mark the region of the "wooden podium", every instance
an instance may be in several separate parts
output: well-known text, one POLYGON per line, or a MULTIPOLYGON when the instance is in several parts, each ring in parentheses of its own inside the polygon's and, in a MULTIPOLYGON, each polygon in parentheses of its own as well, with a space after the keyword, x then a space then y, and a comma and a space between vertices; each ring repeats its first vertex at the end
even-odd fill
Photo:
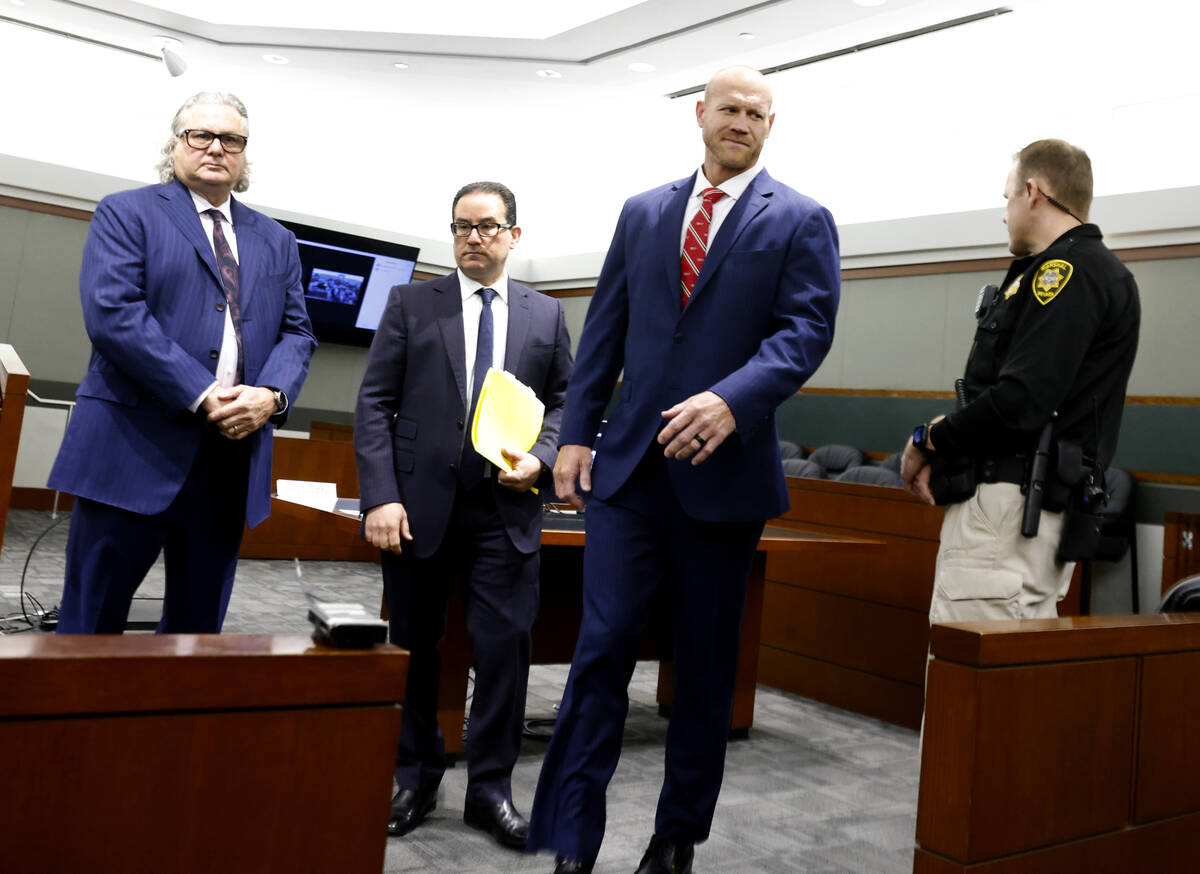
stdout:
POLYGON ((332 871, 377 874, 383 868, 392 777, 408 663, 407 652, 385 645, 369 650, 333 650, 302 636, 238 635, 54 636, 27 634, 0 638, 0 749, 0 782, 7 796, 0 822, 0 869, 6 872, 110 872, 124 874, 332 871))
POLYGON ((1190 874, 1200 869, 1196 841, 1200 829, 1200 614, 1132 615, 939 625, 933 626, 916 832, 915 874, 1035 874, 1072 871, 1093 874, 1190 874))

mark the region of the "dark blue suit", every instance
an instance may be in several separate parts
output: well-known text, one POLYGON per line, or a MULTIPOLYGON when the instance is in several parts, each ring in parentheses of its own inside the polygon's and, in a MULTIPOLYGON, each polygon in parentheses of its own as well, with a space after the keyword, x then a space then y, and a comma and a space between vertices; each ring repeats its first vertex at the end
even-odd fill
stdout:
MULTIPOLYGON (((49 486, 77 496, 84 511, 73 516, 64 600, 58 629, 64 632, 117 632, 123 629, 131 596, 162 548, 166 548, 167 588, 162 631, 219 631, 244 526, 258 524, 270 513, 272 425, 239 442, 226 440, 188 408, 212 382, 224 331, 225 301, 213 250, 189 192, 179 181, 114 194, 103 199, 95 211, 83 255, 80 284, 84 321, 94 348, 64 440, 49 479, 49 486), (90 509, 104 515, 103 521, 81 530, 90 509)), ((297 397, 315 344, 303 300, 295 237, 272 219, 233 200, 230 206, 238 245, 245 384, 280 387, 292 401, 297 397)))
POLYGON ((746 581, 763 523, 788 508, 773 412, 817 369, 831 344, 840 284, 836 228, 827 210, 760 171, 737 201, 712 241, 688 307, 680 310, 680 236, 695 176, 634 196, 624 206, 588 313, 567 398, 561 443, 595 445, 584 570, 584 615, 570 676, 535 798, 528 846, 584 861, 596 858, 604 832, 604 793, 618 760, 636 642, 647 620, 649 599, 660 583, 670 588, 674 620, 677 685, 655 832, 666 838, 692 843, 706 839, 720 786, 731 707, 746 581), (655 438, 664 423, 661 412, 706 389, 726 400, 737 428, 703 464, 666 460, 655 438), (620 399, 597 442, 602 416, 623 367, 620 399))
MULTIPOLYGON (((403 731, 397 758, 396 780, 401 789, 433 791, 445 770, 444 743, 436 721, 439 660, 437 647, 445 627, 446 605, 453 579, 460 578, 476 673, 467 750, 470 800, 488 803, 510 795, 509 778, 519 752, 530 655, 530 631, 538 606, 538 563, 542 514, 539 496, 502 487, 491 476, 469 490, 460 485, 457 467, 465 440, 468 453, 465 340, 458 272, 430 281, 394 288, 370 351, 356 409, 354 434, 362 510, 390 502, 402 502, 408 513, 413 541, 404 543, 402 555, 383 552, 383 574, 390 619, 390 640, 411 652, 403 731)), ((550 470, 556 458, 564 395, 571 368, 570 344, 560 303, 510 279, 504 368, 533 389, 546 406, 543 427, 531 452, 550 470)))

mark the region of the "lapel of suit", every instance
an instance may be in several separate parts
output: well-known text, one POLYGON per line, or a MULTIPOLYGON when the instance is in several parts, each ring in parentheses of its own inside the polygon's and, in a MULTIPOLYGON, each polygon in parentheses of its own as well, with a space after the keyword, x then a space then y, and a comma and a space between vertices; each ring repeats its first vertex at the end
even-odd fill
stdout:
POLYGON ((531 311, 529 297, 531 290, 508 279, 508 321, 506 335, 506 345, 504 369, 516 375, 531 323, 531 311))
POLYGON ((222 287, 213 249, 201 222, 197 209, 189 191, 184 185, 177 180, 173 183, 160 186, 159 195, 163 200, 163 206, 170 220, 193 247, 210 272, 216 284, 216 292, 224 299, 222 287))
POLYGON ((250 302, 262 274, 263 260, 262 239, 258 224, 256 213, 231 197, 231 209, 238 250, 237 254, 239 278, 239 305, 243 320, 247 318, 250 308, 250 302))
POLYGON ((710 245, 692 293, 693 303, 697 294, 701 293, 734 243, 755 218, 766 209, 773 194, 773 181, 763 169, 756 175, 723 222, 714 240, 710 240, 710 245))
POLYGON ((467 407, 465 365, 465 341, 461 294, 457 271, 435 280, 432 284, 434 314, 442 339, 442 344, 457 385, 463 409, 467 407))
POLYGON ((678 306, 681 292, 681 251, 680 242, 685 214, 697 174, 693 173, 690 177, 674 183, 662 200, 658 222, 659 234, 659 248, 664 254, 667 279, 667 288, 678 306))

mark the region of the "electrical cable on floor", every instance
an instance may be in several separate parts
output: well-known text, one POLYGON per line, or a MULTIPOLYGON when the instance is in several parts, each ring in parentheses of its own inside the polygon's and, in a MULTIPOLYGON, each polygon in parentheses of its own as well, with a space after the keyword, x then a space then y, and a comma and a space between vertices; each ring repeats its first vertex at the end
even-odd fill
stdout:
POLYGON ((39 534, 30 547, 22 571, 19 584, 19 605, 21 609, 19 616, 15 614, 0 618, 0 633, 8 634, 25 632, 37 629, 46 630, 53 629, 57 623, 59 605, 47 610, 37 597, 25 591, 25 582, 29 566, 36 549, 45 536, 67 518, 70 514, 62 514, 39 534), (19 619, 25 623, 25 627, 7 627, 19 619), (31 618, 26 607, 27 602, 35 615, 31 618))

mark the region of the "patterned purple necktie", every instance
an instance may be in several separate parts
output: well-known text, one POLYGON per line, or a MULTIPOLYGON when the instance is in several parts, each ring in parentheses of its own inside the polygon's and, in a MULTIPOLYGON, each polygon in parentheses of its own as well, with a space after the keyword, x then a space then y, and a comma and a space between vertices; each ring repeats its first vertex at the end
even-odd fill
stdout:
POLYGON ((222 228, 224 216, 217 208, 204 211, 213 221, 213 242, 222 285, 234 331, 237 345, 237 359, 236 378, 237 384, 242 384, 244 377, 244 365, 242 331, 239 296, 240 292, 239 265, 233 254, 222 228))

